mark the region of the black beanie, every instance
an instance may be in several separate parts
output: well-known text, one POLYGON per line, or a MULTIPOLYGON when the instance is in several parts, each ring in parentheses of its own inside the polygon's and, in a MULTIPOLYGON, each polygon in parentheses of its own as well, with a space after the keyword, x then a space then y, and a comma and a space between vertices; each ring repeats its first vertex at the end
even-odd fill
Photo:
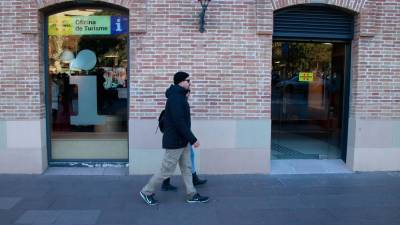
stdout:
POLYGON ((189 77, 189 74, 185 72, 180 71, 174 74, 174 84, 176 85, 183 81, 188 77, 189 77))

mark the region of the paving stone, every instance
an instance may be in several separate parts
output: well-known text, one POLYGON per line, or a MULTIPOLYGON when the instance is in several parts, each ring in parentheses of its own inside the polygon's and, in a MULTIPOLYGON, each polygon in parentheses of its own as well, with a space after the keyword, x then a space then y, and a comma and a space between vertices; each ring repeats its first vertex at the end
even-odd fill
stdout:
POLYGON ((0 175, 0 196, 4 198, 22 198, 12 206, 3 202, 4 209, 0 209, 0 225, 7 225, 116 225, 177 225, 181 224, 210 225, 224 224, 235 225, 353 225, 396 225, 400 224, 400 173, 394 172, 381 172, 375 173, 288 175, 201 175, 210 181, 205 185, 197 188, 202 195, 210 196, 210 202, 205 204, 189 204, 185 202, 185 189, 180 176, 172 176, 172 182, 179 187, 178 192, 163 192, 158 189, 155 197, 162 202, 159 206, 151 207, 145 204, 138 193, 151 176, 87 176, 75 175, 71 176, 59 175, 44 176, 32 175, 0 175), (199 218, 191 222, 194 218, 199 218))
POLYGON ((91 224, 95 224, 101 212, 100 210, 61 210, 55 222, 55 224, 66 224, 68 223, 76 225, 86 224, 87 225, 91 224))
POLYGON ((94 209, 108 209, 121 210, 124 206, 124 199, 115 199, 107 197, 108 198, 102 198, 104 197, 98 198, 86 197, 82 198, 82 197, 78 198, 70 197, 61 197, 63 198, 59 198, 55 199, 54 203, 49 207, 54 210, 69 209, 89 210, 94 209))
POLYGON ((123 176, 128 175, 129 171, 129 169, 127 168, 105 168, 103 172, 103 175, 114 175, 123 176))
POLYGON ((137 218, 139 214, 143 213, 138 211, 134 211, 108 210, 106 211, 102 211, 98 219, 97 224, 124 224, 136 224, 137 222, 137 218))
POLYGON ((24 210, 22 211, 29 210, 47 210, 52 205, 55 200, 55 199, 51 197, 47 197, 43 198, 41 197, 37 197, 39 198, 24 198, 23 200, 19 201, 17 205, 15 206, 14 206, 13 210, 24 210))
POLYGON ((18 202, 22 200, 22 198, 20 197, 0 197, 0 211, 1 209, 5 209, 7 210, 13 208, 18 202))
POLYGON ((0 210, 0 224, 3 225, 14 224, 14 223, 23 213, 23 211, 18 211, 14 209, 12 210, 0 210))
POLYGON ((271 225, 283 225, 281 224, 290 225, 327 225, 326 221, 332 220, 334 217, 325 210, 321 209, 294 209, 280 210, 276 209, 264 210, 249 210, 245 209, 239 210, 217 210, 219 224, 253 225, 262 225, 266 224, 271 225))
POLYGON ((365 205, 360 207, 345 207, 332 209, 332 208, 327 209, 331 214, 335 216, 335 220, 344 224, 361 224, 365 225, 374 224, 394 224, 395 221, 398 225, 400 221, 400 207, 378 207, 374 206, 366 207, 365 205))
POLYGON ((16 224, 35 224, 50 225, 54 223, 59 215, 59 211, 39 210, 27 210, 16 222, 16 224))
POLYGON ((68 224, 74 225, 87 224, 95 224, 100 214, 100 210, 27 210, 16 222, 16 224, 39 224, 44 225, 61 224, 59 225, 68 224))
POLYGON ((229 197, 219 198, 215 199, 216 203, 216 208, 221 209, 228 209, 239 210, 244 208, 249 210, 250 209, 254 210, 263 209, 278 209, 299 208, 303 208, 308 207, 296 196, 266 196, 262 198, 258 198, 242 196, 237 197, 229 197))
POLYGON ((166 207, 157 211, 141 213, 136 217, 137 224, 144 225, 161 225, 159 224, 168 225, 186 224, 197 225, 217 225, 218 223, 215 209, 209 209, 207 204, 197 204, 194 206, 188 204, 184 204, 178 209, 175 207, 166 207))

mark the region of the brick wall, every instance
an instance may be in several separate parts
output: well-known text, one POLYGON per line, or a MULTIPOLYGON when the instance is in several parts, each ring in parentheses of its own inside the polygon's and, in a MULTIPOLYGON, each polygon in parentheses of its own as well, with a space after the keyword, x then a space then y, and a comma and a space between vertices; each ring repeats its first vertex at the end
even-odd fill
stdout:
POLYGON ((357 32, 353 44, 353 54, 355 54, 355 58, 353 62, 352 109, 351 113, 354 117, 364 119, 400 119, 400 1, 385 1, 373 0, 367 2, 358 19, 357 32))
POLYGON ((140 36, 134 35, 131 39, 134 57, 131 74, 131 118, 155 118, 164 105, 165 99, 164 91, 171 83, 172 75, 177 71, 181 70, 189 72, 192 76, 192 84, 193 90, 191 101, 194 117, 201 118, 268 118, 270 105, 270 56, 271 36, 257 35, 256 10, 256 2, 251 0, 243 1, 212 1, 206 14, 206 33, 198 33, 198 15, 200 8, 198 3, 191 1, 183 1, 160 0, 156 1, 148 1, 147 6, 148 19, 147 32, 140 36))
POLYGON ((27 29, 23 29, 22 26, 31 26, 31 24, 22 25, 25 21, 18 20, 16 16, 20 13, 26 13, 24 8, 32 6, 29 4, 23 4, 23 1, 6 1, 2 0, 0 3, 0 16, 1 20, 0 27, 1 32, 0 41, 0 120, 15 120, 31 118, 36 119, 40 117, 42 111, 41 106, 42 97, 40 94, 39 57, 39 44, 38 30, 31 32, 27 29))
MULTIPOLYGON (((155 118, 165 103, 164 92, 171 82, 172 74, 179 70, 187 71, 192 75, 193 85, 193 94, 190 100, 195 118, 233 118, 237 119, 252 118, 270 118, 270 83, 272 28, 272 12, 277 9, 301 3, 320 2, 343 7, 360 13, 357 17, 356 35, 353 44, 353 77, 351 114, 360 118, 400 118, 400 2, 393 0, 328 0, 324 1, 252 0, 226 0, 212 1, 206 14, 206 33, 198 33, 198 14, 201 8, 196 1, 182 0, 140 0, 134 1, 110 0, 106 2, 117 4, 130 9, 130 112, 130 118, 155 118)), ((42 31, 43 15, 40 10, 65 1, 48 1, 44 0, 30 1, 15 0, 11 1, 0 0, 1 34, 0 41, 0 120, 12 120, 44 118, 44 89, 42 31)))

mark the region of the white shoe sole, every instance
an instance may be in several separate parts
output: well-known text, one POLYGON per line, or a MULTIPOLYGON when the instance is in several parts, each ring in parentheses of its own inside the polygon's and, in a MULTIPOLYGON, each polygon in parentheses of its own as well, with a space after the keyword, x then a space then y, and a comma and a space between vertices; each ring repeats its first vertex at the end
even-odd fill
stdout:
POLYGON ((187 203, 205 203, 209 201, 209 199, 208 199, 204 201, 196 201, 190 200, 186 200, 187 203))
POLYGON ((140 195, 145 202, 147 204, 151 206, 157 205, 160 203, 151 203, 146 200, 146 197, 144 193, 140 192, 140 195))

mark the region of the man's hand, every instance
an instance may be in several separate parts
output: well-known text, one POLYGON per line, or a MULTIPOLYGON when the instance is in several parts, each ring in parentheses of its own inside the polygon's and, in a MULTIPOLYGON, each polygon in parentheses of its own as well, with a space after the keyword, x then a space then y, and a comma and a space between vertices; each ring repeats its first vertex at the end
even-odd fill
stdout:
POLYGON ((198 148, 200 145, 199 141, 196 141, 193 145, 194 148, 198 148))

